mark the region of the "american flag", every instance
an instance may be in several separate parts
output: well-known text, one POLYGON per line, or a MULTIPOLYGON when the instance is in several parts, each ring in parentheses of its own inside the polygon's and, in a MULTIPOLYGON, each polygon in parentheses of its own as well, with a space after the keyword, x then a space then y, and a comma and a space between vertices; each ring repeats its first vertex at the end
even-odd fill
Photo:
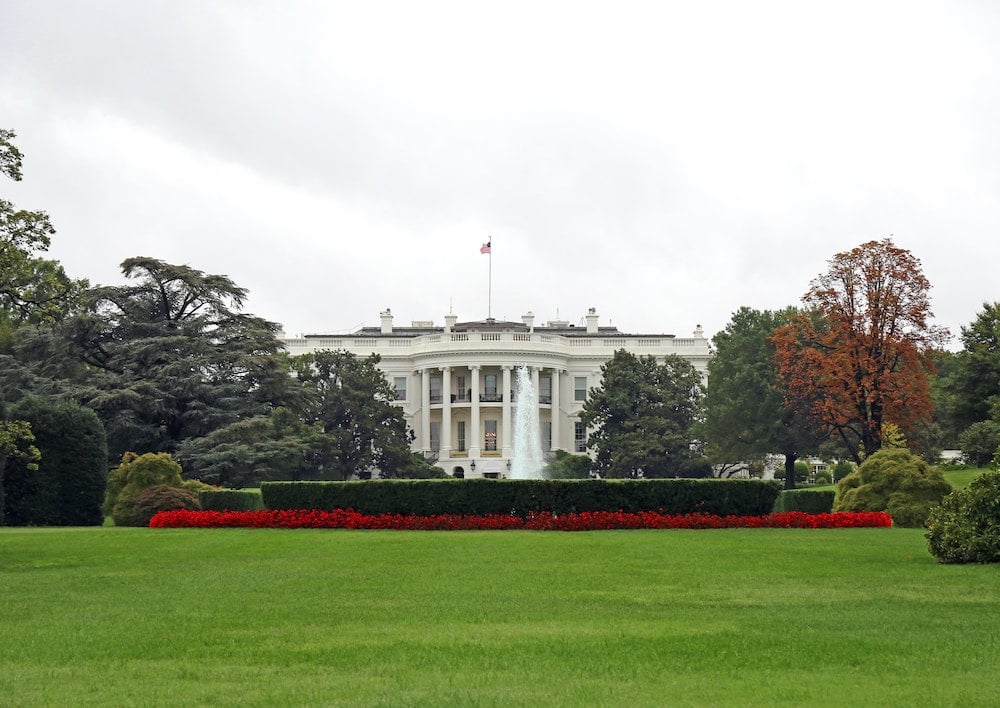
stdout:
POLYGON ((481 245, 480 252, 482 254, 486 254, 491 253, 491 240, 481 245))

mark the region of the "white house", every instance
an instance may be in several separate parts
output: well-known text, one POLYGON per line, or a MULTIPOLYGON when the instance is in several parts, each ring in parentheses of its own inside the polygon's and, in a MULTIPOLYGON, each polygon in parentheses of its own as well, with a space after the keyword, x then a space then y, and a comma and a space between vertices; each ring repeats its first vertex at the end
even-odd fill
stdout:
POLYGON ((469 477, 504 476, 509 469, 512 452, 512 415, 514 368, 527 366, 537 393, 543 450, 585 452, 586 432, 579 418, 589 388, 600 384, 601 366, 621 348, 638 356, 652 355, 661 358, 674 353, 687 359, 706 377, 711 348, 699 325, 689 339, 667 334, 626 334, 611 326, 598 326, 598 314, 592 307, 578 327, 565 321, 551 321, 536 327, 532 312, 522 316, 522 322, 488 320, 459 323, 455 314, 445 315, 443 327, 428 321, 416 321, 405 327, 395 327, 390 309, 381 313, 381 327, 364 327, 349 335, 310 335, 281 338, 292 356, 322 350, 345 350, 359 356, 380 355, 380 368, 396 390, 397 401, 416 437, 413 448, 450 473, 469 477))

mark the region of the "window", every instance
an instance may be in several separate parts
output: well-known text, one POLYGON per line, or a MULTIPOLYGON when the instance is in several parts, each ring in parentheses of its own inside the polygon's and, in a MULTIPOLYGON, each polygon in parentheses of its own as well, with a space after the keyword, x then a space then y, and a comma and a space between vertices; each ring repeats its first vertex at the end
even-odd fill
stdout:
POLYGON ((466 421, 457 421, 457 439, 458 451, 466 451, 466 421))
POLYGON ((550 451, 552 448, 552 421, 541 421, 541 442, 543 451, 550 451))
POLYGON ((580 421, 576 421, 574 425, 574 451, 577 453, 586 453, 586 432, 584 424, 580 421))
POLYGON ((430 422, 430 447, 432 451, 440 451, 440 438, 441 422, 430 422))
POLYGON ((587 377, 574 377, 574 401, 581 402, 587 399, 587 377))
POLYGON ((552 380, 551 376, 544 376, 539 378, 539 393, 538 402, 541 404, 552 404, 552 380))
POLYGON ((497 430, 498 424, 496 420, 485 420, 484 423, 485 430, 484 441, 484 451, 497 451, 497 430))
POLYGON ((469 402, 471 399, 471 391, 467 389, 466 378, 463 374, 459 376, 456 376, 456 389, 457 393, 455 399, 459 402, 469 402))
POLYGON ((407 377, 394 377, 395 399, 398 401, 406 401, 407 385, 407 377))
POLYGON ((502 396, 497 388, 497 374, 486 374, 484 377, 484 391, 480 395, 480 401, 485 402, 498 402, 502 400, 502 396))
POLYGON ((442 403, 442 377, 432 377, 430 380, 430 403, 442 403))

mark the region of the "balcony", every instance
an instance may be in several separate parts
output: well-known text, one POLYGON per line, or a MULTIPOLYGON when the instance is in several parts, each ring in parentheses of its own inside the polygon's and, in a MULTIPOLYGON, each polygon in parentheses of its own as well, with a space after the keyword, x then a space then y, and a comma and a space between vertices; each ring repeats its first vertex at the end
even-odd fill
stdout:
POLYGON ((494 403, 503 402, 503 394, 499 393, 482 393, 479 397, 480 402, 494 403))

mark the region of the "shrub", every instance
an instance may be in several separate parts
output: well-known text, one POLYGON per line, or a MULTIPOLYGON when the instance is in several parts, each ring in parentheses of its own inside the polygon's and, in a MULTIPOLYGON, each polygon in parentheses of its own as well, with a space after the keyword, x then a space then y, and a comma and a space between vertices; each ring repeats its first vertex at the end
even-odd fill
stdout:
POLYGON ((940 506, 931 510, 927 520, 927 539, 930 552, 942 563, 977 563, 1000 562, 1000 473, 986 473, 973 480, 968 487, 956 491, 945 497, 940 506))
POLYGON ((22 398, 11 410, 12 416, 30 423, 37 447, 41 455, 35 470, 30 468, 30 460, 16 458, 10 461, 9 469, 4 479, 6 524, 15 525, 101 525, 105 519, 101 509, 107 475, 107 451, 105 430, 95 411, 70 402, 55 402, 33 397, 22 398))
POLYGON ((181 466, 167 453, 148 453, 140 455, 127 451, 123 456, 121 464, 109 474, 103 509, 104 514, 110 514, 117 525, 136 525, 130 522, 134 515, 130 508, 142 491, 149 487, 160 485, 180 489, 194 496, 193 492, 183 489, 184 482, 181 477, 181 466))
POLYGON ((149 522, 155 514, 161 511, 186 510, 200 510, 201 507, 196 496, 186 489, 164 485, 153 485, 142 490, 133 498, 121 498, 115 508, 114 516, 116 525, 123 526, 149 526, 149 522))
POLYGON ((594 463, 588 455, 574 454, 558 448, 554 453, 555 459, 542 470, 542 478, 547 479, 588 479, 594 463))
POLYGON ((797 511, 809 513, 831 513, 836 493, 832 490, 819 490, 797 489, 795 490, 783 490, 775 502, 774 512, 777 513, 797 511))
POLYGON ((898 448, 886 448, 874 453, 854 472, 843 479, 838 486, 839 494, 835 511, 885 511, 890 514, 895 525, 907 527, 922 527, 931 509, 952 491, 952 487, 938 470, 907 450, 898 448))

